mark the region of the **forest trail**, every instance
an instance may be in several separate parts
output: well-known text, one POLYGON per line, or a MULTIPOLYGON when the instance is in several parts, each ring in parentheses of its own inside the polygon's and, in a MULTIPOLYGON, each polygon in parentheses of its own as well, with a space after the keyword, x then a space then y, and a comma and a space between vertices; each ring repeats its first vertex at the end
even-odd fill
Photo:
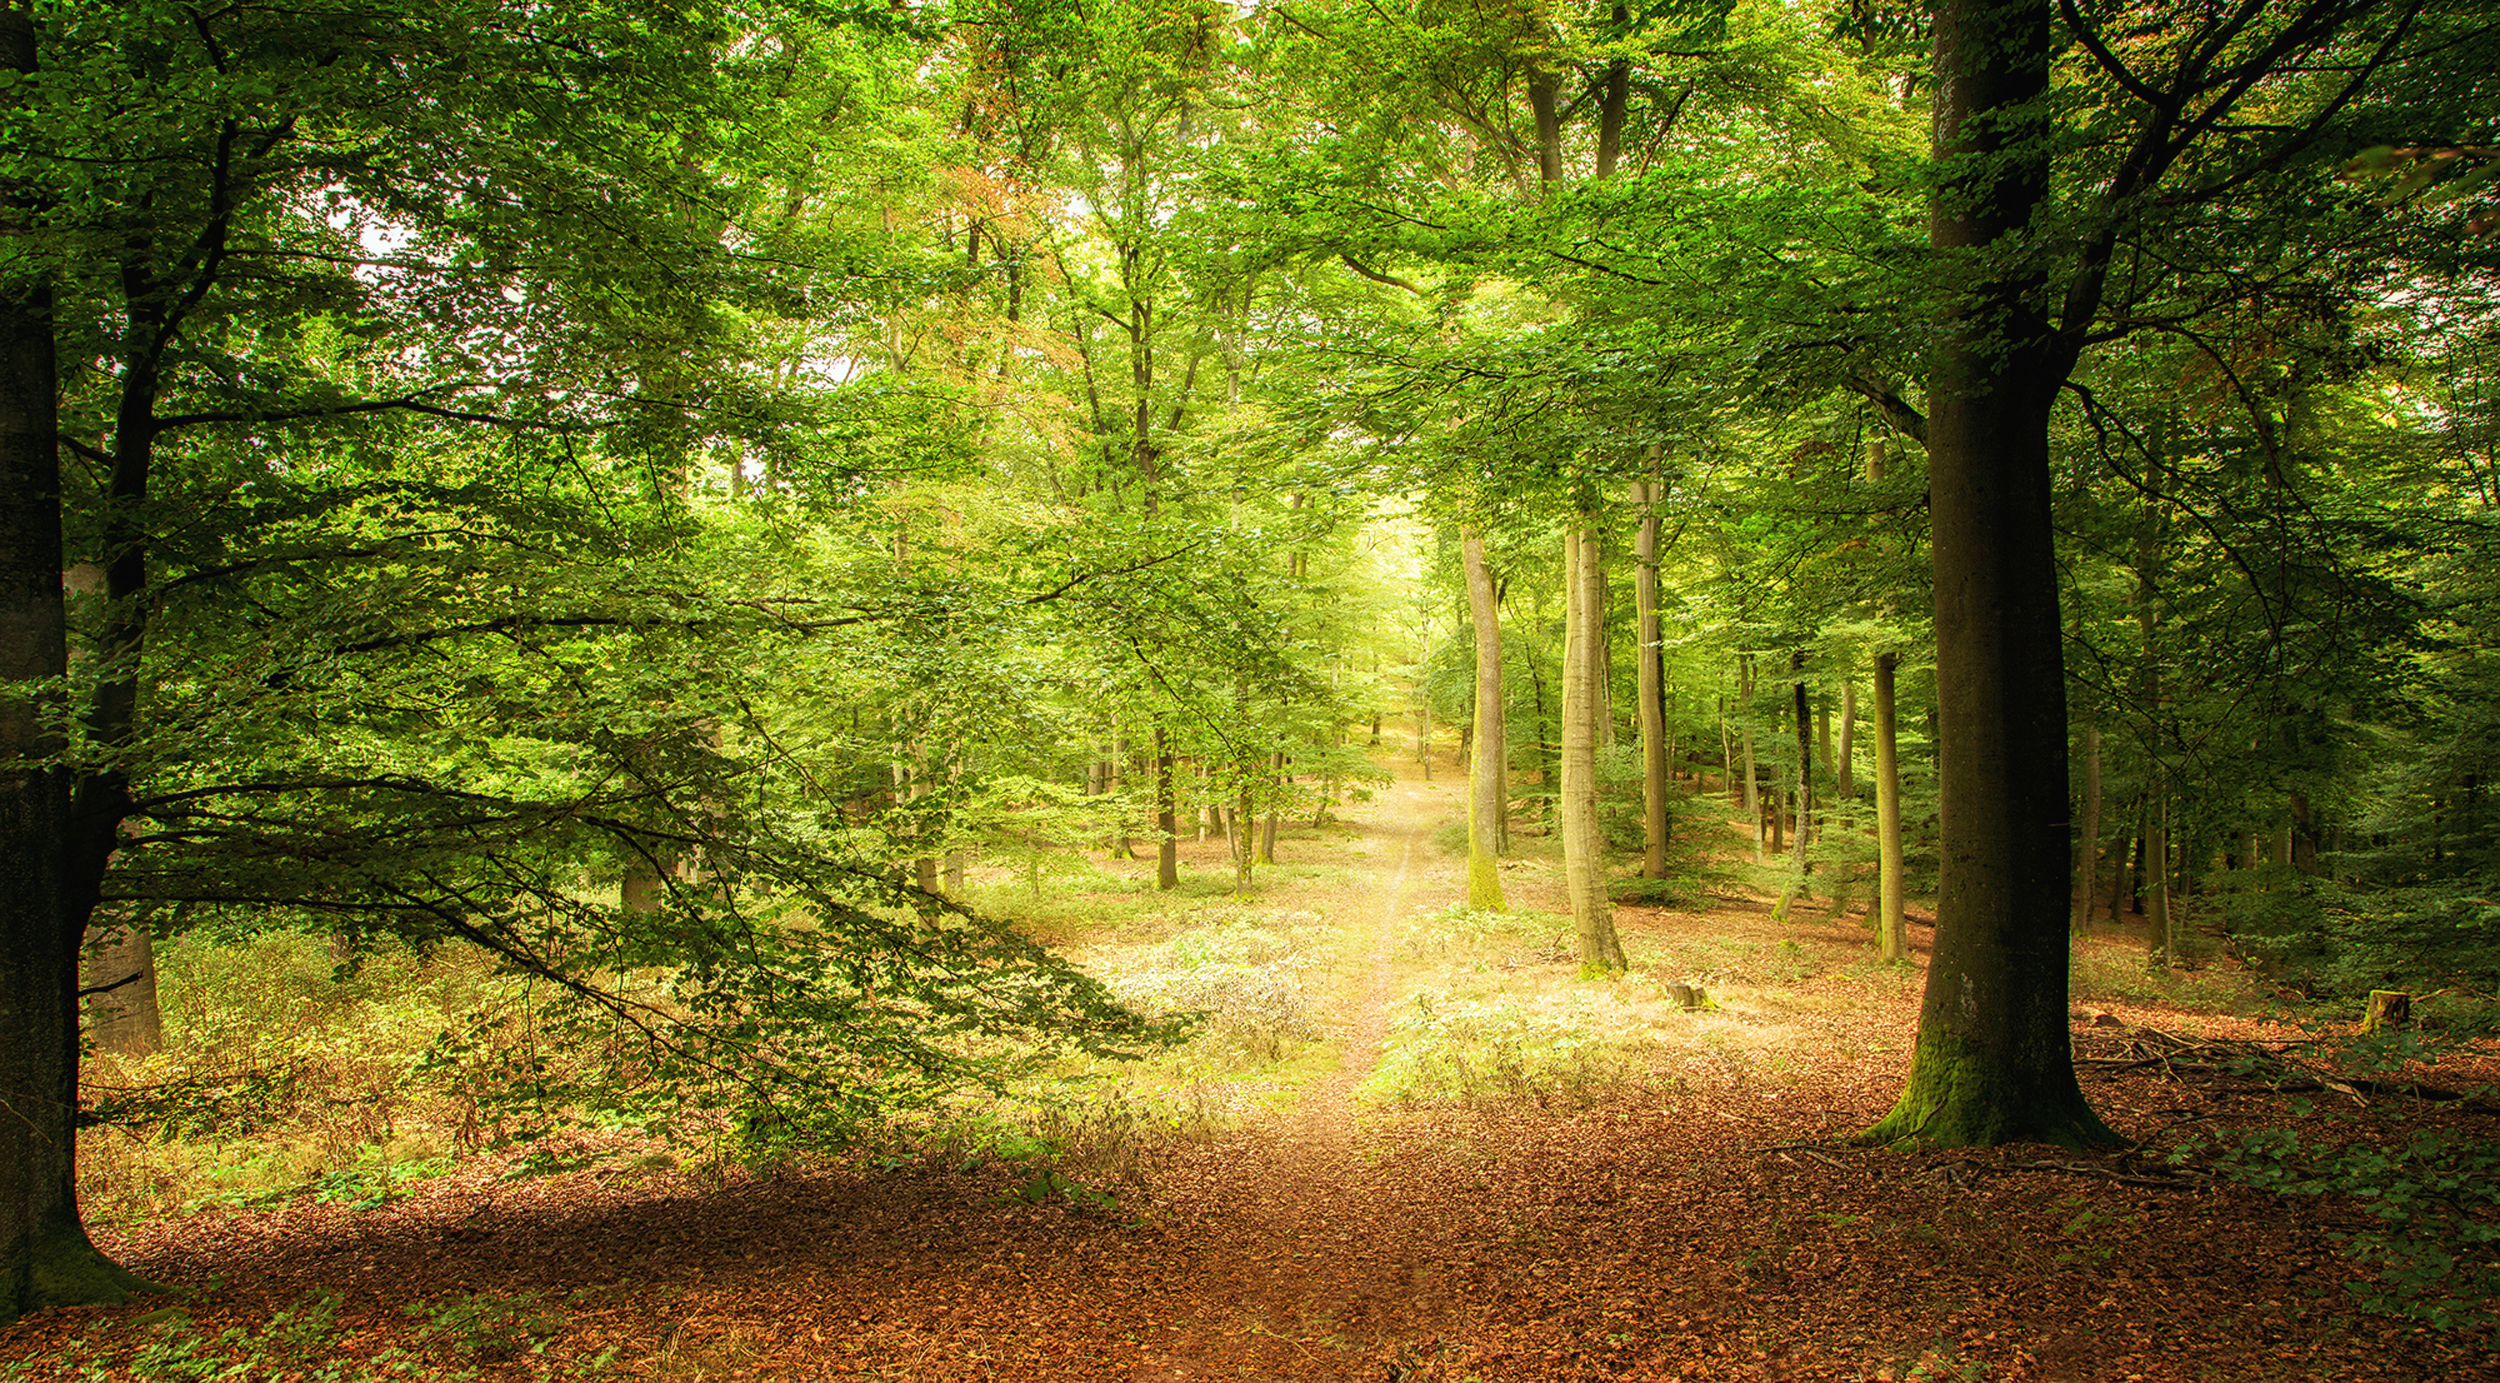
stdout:
MULTIPOLYGON (((1197 1197, 1233 1210, 1222 1237, 1249 1251, 1204 1264, 1170 1307, 1187 1325, 1134 1370, 1136 1379, 1188 1380, 1332 1375, 1380 1339, 1431 1335, 1444 1326, 1450 1305, 1439 1288, 1437 1267, 1455 1248, 1434 1227, 1439 1197, 1417 1195, 1386 1141, 1371 1135, 1355 1095, 1379 1062, 1397 989, 1396 947, 1419 897, 1447 891, 1455 871, 1435 856, 1432 834, 1459 806, 1447 781, 1425 783, 1417 765, 1399 755, 1395 782, 1339 812, 1372 863, 1359 884, 1307 900, 1339 939, 1338 954, 1354 962, 1336 984, 1319 988, 1334 1003, 1316 1019, 1337 1059, 1287 1105, 1251 1121, 1208 1166, 1197 1197)), ((1289 886, 1262 895, 1268 907, 1293 907, 1307 901, 1289 886)))
MULTIPOLYGON (((2169 1172, 2159 1156, 2095 1163, 2030 1148, 1920 1155, 1848 1147, 1837 1136, 1872 1121, 1900 1089, 1920 976, 1874 965, 1856 919, 1801 913, 1785 927, 1725 875, 1670 906, 1617 908, 1636 975, 1608 985, 1581 981, 1555 940, 1560 894, 1548 843, 1527 834, 1505 872, 1518 929, 1459 938, 1441 912, 1464 896, 1459 861, 1433 840, 1458 814, 1459 776, 1444 762, 1427 785, 1407 761, 1395 782, 1339 810, 1347 828, 1294 834, 1253 908, 1321 918, 1309 999, 1332 1060, 1297 1065, 1227 1126, 1146 1147, 1118 1204, 1017 1197, 1029 1166, 930 1156, 844 1170, 660 1170, 623 1153, 550 1176, 483 1159, 376 1208, 315 1198, 99 1230, 105 1248, 144 1276, 198 1289, 177 1307, 196 1335, 276 1361, 250 1378, 316 1377, 312 1365, 402 1351, 393 1367, 317 1375, 440 1379, 905 1380, 947 1383, 1695 1380, 1730 1383, 1895 1383, 1913 1378, 2058 1383, 2495 1378, 2486 1341, 2352 1313, 2338 1208, 2169 1172), (1610 1081, 1381 1105, 1366 1097, 1410 991, 1515 1004, 1541 1022, 1649 1023, 1656 980, 1706 975, 1723 1010, 1666 1019, 1644 1069, 1610 1081)), ((2087 1001, 2118 1024, 2080 1023, 2086 1093, 2116 1127, 2141 1134, 2293 1120, 2289 1098, 2259 1083, 2160 1059, 2173 1042, 2276 1043, 2298 1034, 2228 1012, 2101 994, 2087 1001)), ((77 1351, 153 1349, 145 1304, 45 1314, 0 1330, 0 1381, 106 1376, 46 1363, 77 1351)), ((1167 925, 1230 905, 1222 840, 1184 843, 1185 883, 1167 925)), ((2102 971, 2142 985, 2141 943, 2110 942, 2102 971)), ((2409 1132, 2471 1110, 2379 1102, 2409 1132)), ((2500 1058, 2439 1068, 2448 1084, 2500 1080, 2500 1058)), ((1150 861, 1097 861, 1127 891, 1150 861)))

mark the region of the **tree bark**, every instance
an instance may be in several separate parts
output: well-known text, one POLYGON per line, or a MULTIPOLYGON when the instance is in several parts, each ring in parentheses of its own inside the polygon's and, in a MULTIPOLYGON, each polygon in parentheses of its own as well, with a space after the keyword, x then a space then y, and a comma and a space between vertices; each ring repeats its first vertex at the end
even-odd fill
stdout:
POLYGON ((1158 890, 1168 891, 1177 887, 1177 808, 1174 775, 1174 760, 1165 728, 1158 722, 1153 731, 1154 754, 1158 890))
POLYGON ((1663 650, 1659 611, 1659 545, 1661 521, 1654 507, 1663 500, 1663 486, 1654 478, 1659 470, 1653 453, 1652 480, 1635 483, 1636 502, 1644 509, 1636 549, 1636 606, 1638 657, 1636 687, 1643 758, 1644 845, 1643 875, 1663 880, 1667 873, 1669 761, 1665 724, 1663 650))
POLYGON ((2095 898, 2102 808, 2102 752, 2100 731, 2096 723, 2086 723, 2084 739, 2084 813, 2078 841, 2077 878, 2074 909, 2074 927, 2080 933, 2088 924, 2095 898))
POLYGON ((1937 926, 1911 1074, 1897 1106, 1863 1137, 1879 1143, 1913 1138, 1955 1147, 2035 1140, 2078 1147, 2119 1141, 2085 1102, 2073 1072, 2068 1015, 2070 842, 2063 652, 2054 556, 2047 424, 2064 370, 2053 351, 2038 271, 2010 253, 2048 193, 2049 151, 2037 112, 2049 86, 2052 7, 2035 0, 1940 0, 1933 13, 1934 141, 1942 168, 1931 202, 1931 246, 1958 291, 1938 330, 1929 379, 1930 529, 1935 598, 1942 866, 1937 926))
POLYGON ((1566 890, 1583 974, 1613 974, 1628 968, 1612 918, 1605 886, 1603 844, 1596 799, 1597 696, 1595 682, 1601 670, 1594 622, 1603 608, 1595 529, 1574 529, 1566 535, 1564 568, 1567 592, 1562 726, 1560 823, 1563 837, 1566 890))
MULTIPOLYGON (((120 1269, 93 1247, 81 1222, 75 1192, 75 1125, 79 1053, 79 957, 92 899, 72 875, 73 822, 70 783, 61 771, 36 766, 60 747, 38 695, 20 689, 66 676, 61 479, 57 460, 58 388, 51 287, 16 265, 0 283, 0 1109, 0 1297, 0 1323, 49 1306, 118 1301, 150 1285, 120 1269)), ((37 70, 36 31, 25 12, 0 10, 0 64, 21 75, 37 70)), ((42 208, 24 187, 0 187, 0 231, 21 237, 41 218, 42 208)))
POLYGON ((1744 808, 1753 828, 1756 864, 1763 862, 1765 851, 1765 819, 1759 788, 1752 719, 1754 680, 1751 654, 1739 653, 1739 727, 1744 808))
POLYGON ((1857 718, 1857 705, 1854 680, 1843 683, 1841 708, 1836 747, 1832 759, 1836 777, 1836 795, 1843 800, 1854 800, 1854 729, 1857 718))
POLYGON ((1877 926, 1880 956, 1888 962, 1906 959, 1904 870, 1905 866, 1897 744, 1896 655, 1888 652, 1875 656, 1873 682, 1875 753, 1875 788, 1879 853, 1877 926))
POLYGON ((86 1016, 87 1032, 97 1050, 140 1058, 163 1049, 163 1033, 151 933, 140 927, 114 926, 83 948, 83 990, 87 993, 86 1016))
POLYGON ((1482 909, 1507 910, 1497 862, 1501 812, 1506 791, 1506 747, 1504 742, 1501 634, 1494 586, 1485 562, 1481 536, 1472 530, 1461 530, 1461 548, 1476 655, 1468 818, 1468 906, 1482 909))

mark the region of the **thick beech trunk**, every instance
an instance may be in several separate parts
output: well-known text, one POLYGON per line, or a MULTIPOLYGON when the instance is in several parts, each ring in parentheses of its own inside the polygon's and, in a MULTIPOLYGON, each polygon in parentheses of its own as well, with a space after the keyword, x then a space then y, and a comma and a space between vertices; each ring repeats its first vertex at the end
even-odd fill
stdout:
POLYGON ((1506 910, 1497 859, 1501 829, 1500 818, 1507 787, 1507 754, 1504 739, 1501 637, 1495 589, 1485 562, 1481 535, 1466 529, 1460 539, 1476 656, 1468 818, 1468 905, 1473 908, 1506 910))
MULTIPOLYGON (((60 747, 46 723, 48 709, 20 688, 65 677, 67 666, 55 353, 50 290, 14 265, 0 284, 0 1111, 0 1312, 0 1323, 49 1306, 118 1301, 148 1285, 115 1266, 93 1247, 81 1223, 74 1186, 79 1035, 79 959, 95 887, 71 864, 76 838, 69 781, 33 765, 60 747)), ((0 64, 19 74, 36 70, 36 32, 25 13, 0 10, 0 64)), ((0 188, 0 230, 22 232, 38 212, 15 188, 0 188)))
POLYGON ((1564 668, 1560 820, 1563 842, 1566 890, 1583 974, 1614 974, 1629 968, 1615 928, 1606 891, 1602 838, 1596 800, 1597 697, 1595 683, 1602 670, 1594 625, 1603 608, 1595 530, 1574 530, 1566 536, 1564 568, 1567 592, 1564 668))
POLYGON ((1936 613, 1942 867, 1937 927, 1911 1075, 1896 1107, 1864 1136, 1872 1142, 1917 1139, 1956 1146, 2038 1141, 2074 1146, 2118 1141, 2085 1102, 2073 1073, 2068 1016, 2070 845, 2063 656, 2050 503, 2048 416, 2065 367, 2053 352, 2036 274, 2007 253, 2048 193, 2049 156, 2034 113, 2048 88, 2052 8, 2038 0, 1941 0, 1934 11, 1934 138, 1943 168, 1931 205, 1931 244, 1954 273, 1955 300, 1938 330, 1929 381, 1930 518, 1936 613))

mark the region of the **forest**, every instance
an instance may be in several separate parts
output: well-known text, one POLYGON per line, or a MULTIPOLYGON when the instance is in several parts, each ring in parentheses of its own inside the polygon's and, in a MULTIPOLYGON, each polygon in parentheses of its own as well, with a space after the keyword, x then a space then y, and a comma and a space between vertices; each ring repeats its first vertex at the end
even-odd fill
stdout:
POLYGON ((695 0, 543 6, 503 0, 0 0, 0 1378, 2423 1379, 2492 1376, 2500 1270, 2500 595, 2500 18, 2479 0, 695 0))

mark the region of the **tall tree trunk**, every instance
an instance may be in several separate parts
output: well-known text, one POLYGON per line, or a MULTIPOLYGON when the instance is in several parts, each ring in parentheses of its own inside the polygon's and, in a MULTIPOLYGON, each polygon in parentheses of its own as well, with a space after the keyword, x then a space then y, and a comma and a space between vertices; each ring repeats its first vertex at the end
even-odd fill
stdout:
POLYGON ((1857 718, 1857 708, 1854 679, 1843 684, 1842 701, 1836 746, 1832 760, 1836 777, 1836 795, 1843 800, 1854 800, 1854 729, 1857 718))
POLYGON ((2073 927, 2080 932, 2088 924, 2094 901, 2099 857, 2102 803, 2102 757, 2101 736, 2097 723, 2086 722, 2084 740, 2084 812, 2079 841, 2073 927))
POLYGON ((1177 887, 1177 808, 1174 775, 1174 760, 1165 728, 1159 722, 1153 730, 1156 816, 1158 890, 1168 891, 1177 887))
POLYGON ((2167 968, 2172 959, 2172 915, 2169 872, 2171 862, 2168 822, 2168 794, 2157 785, 2146 809, 2144 836, 2144 912, 2147 923, 2147 967, 2155 970, 2167 968))
MULTIPOLYGON (((73 822, 69 782, 61 772, 34 766, 59 748, 47 707, 25 688, 59 684, 67 669, 57 403, 52 292, 18 263, 0 281, 0 1109, 0 1297, 0 1322, 53 1305, 119 1301, 150 1286, 117 1267, 94 1248, 82 1224, 74 1190, 79 1036, 79 956, 92 903, 91 890, 72 877, 73 822)), ((37 70, 36 32, 30 17, 15 8, 0 11, 0 66, 24 75, 37 70)), ((23 188, 0 186, 0 231, 22 238, 42 216, 23 188)))
POLYGON ((1669 758, 1665 724, 1663 651, 1659 612, 1659 544, 1661 521, 1655 507, 1664 499, 1655 449, 1650 464, 1653 479, 1635 484, 1636 502, 1644 509, 1636 546, 1636 606, 1638 657, 1636 684, 1643 762, 1644 844, 1643 875, 1655 879, 1666 878, 1669 823, 1669 758))
POLYGON ((1573 529, 1566 537, 1564 567, 1567 593, 1564 667, 1560 820, 1563 841, 1566 890, 1583 974, 1612 974, 1628 968, 1614 924, 1605 885, 1604 846, 1598 815, 1596 768, 1599 650, 1594 624, 1603 608, 1595 529, 1573 529))
POLYGON ((1501 812, 1507 788, 1501 636, 1494 585, 1485 562, 1481 536, 1469 528, 1461 533, 1461 548, 1476 654, 1473 718, 1474 753, 1471 758, 1468 817, 1468 904, 1475 909, 1507 910, 1497 864, 1501 812))
MULTIPOLYGON (((1814 804, 1812 777, 1813 755, 1812 721, 1809 708, 1809 688, 1800 675, 1793 683, 1793 708, 1798 755, 1795 795, 1796 811, 1794 837, 1801 878, 1812 873, 1807 848, 1814 837, 1812 815, 1814 804)), ((1805 652, 1796 649, 1791 656, 1791 674, 1801 674, 1805 664, 1805 652)))
POLYGON ((1279 814, 1279 803, 1283 794, 1283 787, 1290 781, 1286 771, 1288 762, 1287 755, 1280 750, 1274 755, 1270 803, 1261 826, 1259 850, 1259 863, 1271 866, 1275 864, 1275 845, 1279 814))
POLYGON ((1875 656, 1873 676, 1875 755, 1875 788, 1879 855, 1877 928, 1880 956, 1888 962, 1906 959, 1905 912, 1905 863, 1897 741, 1896 655, 1887 651, 1875 656))
POLYGON ((2038 1140, 2072 1147, 2119 1141, 2084 1101, 2073 1070, 2068 1013, 2070 849, 2063 666, 2047 440, 2050 410, 2063 375, 2040 304, 2039 271, 2011 252, 2047 195, 2051 161, 2036 110, 2048 91, 2052 8, 2039 0, 1939 0, 1933 13, 1934 140, 1941 167, 1931 203, 1931 246, 1954 264, 1954 302, 1937 328, 1929 381, 1930 516, 1940 717, 1940 839, 1943 861, 1936 932, 1911 1073, 1897 1106, 1864 1137, 1875 1142, 1917 1138, 1954 1147, 2038 1140))
POLYGON ((1765 815, 1760 795, 1753 729, 1753 707, 1754 677, 1751 654, 1739 653, 1739 732, 1741 739, 1741 764, 1745 812, 1753 825, 1755 862, 1762 863, 1765 855, 1765 815))

